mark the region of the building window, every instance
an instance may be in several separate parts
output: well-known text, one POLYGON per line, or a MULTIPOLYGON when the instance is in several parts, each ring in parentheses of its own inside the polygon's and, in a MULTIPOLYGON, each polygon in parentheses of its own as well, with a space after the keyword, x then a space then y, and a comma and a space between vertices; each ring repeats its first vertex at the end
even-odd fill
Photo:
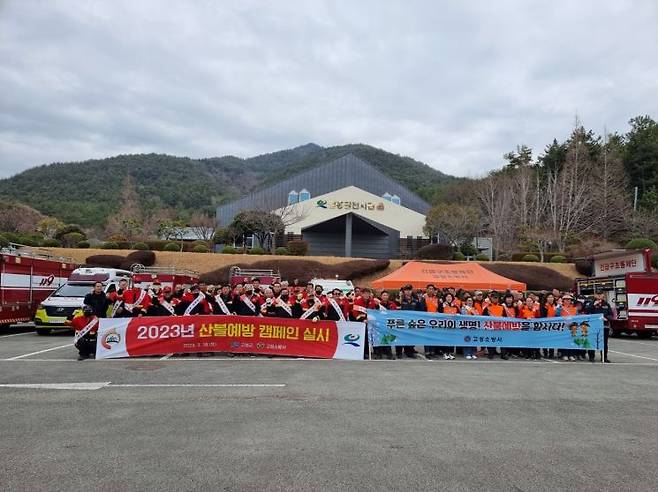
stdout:
POLYGON ((296 203, 301 200, 299 200, 299 194, 294 190, 292 190, 288 195, 288 205, 296 203))
POLYGON ((401 201, 399 196, 397 195, 392 195, 390 199, 391 202, 396 204, 400 205, 401 201))
POLYGON ((299 202, 305 201, 310 199, 311 197, 311 195, 309 191, 304 188, 299 192, 298 199, 299 202))
POLYGON ((382 197, 384 200, 391 201, 391 195, 387 192, 383 194, 382 197))

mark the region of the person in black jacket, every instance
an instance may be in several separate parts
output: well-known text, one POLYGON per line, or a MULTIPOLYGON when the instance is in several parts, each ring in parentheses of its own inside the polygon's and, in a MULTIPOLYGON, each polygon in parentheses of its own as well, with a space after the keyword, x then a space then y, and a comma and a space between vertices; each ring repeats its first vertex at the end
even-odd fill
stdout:
POLYGON ((85 306, 90 306, 97 317, 102 318, 107 317, 107 311, 110 303, 103 289, 103 284, 100 282, 95 282, 92 292, 86 294, 83 302, 85 306))
MULTIPOLYGON (((602 314, 604 318, 604 362, 609 363, 608 354, 608 342, 610 323, 614 317, 613 311, 610 305, 605 298, 605 293, 598 293, 594 295, 594 299, 586 301, 584 308, 584 314, 602 314)), ((595 350, 588 350, 588 356, 591 363, 595 361, 595 350)))
MULTIPOLYGON (((418 299, 413 294, 413 287, 410 285, 405 285, 400 292, 400 310, 417 311, 421 310, 418 299)), ((402 358, 402 353, 409 358, 417 358, 417 353, 414 346, 398 346, 396 349, 396 356, 398 359, 402 358)))

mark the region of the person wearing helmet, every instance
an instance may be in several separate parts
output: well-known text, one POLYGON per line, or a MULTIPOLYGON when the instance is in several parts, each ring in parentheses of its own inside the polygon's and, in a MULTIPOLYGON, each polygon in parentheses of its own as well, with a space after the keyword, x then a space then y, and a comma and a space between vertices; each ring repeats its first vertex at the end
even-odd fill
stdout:
POLYGON ((92 306, 85 305, 81 314, 65 322, 75 331, 74 344, 78 350, 79 354, 78 360, 82 360, 91 358, 95 358, 97 332, 99 324, 99 319, 94 313, 92 306))

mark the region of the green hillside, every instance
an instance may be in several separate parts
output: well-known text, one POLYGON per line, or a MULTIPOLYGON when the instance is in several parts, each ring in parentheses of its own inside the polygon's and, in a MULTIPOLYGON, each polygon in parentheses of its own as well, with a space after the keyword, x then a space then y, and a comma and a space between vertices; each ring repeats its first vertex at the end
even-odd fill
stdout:
POLYGON ((362 144, 323 148, 312 143, 292 149, 243 159, 232 156, 198 159, 155 154, 121 155, 104 159, 67 163, 56 163, 33 168, 7 179, 0 180, 0 195, 28 205, 45 214, 56 217, 66 222, 89 226, 103 225, 114 210, 125 176, 130 175, 133 179, 145 210, 167 207, 184 214, 197 209, 213 213, 217 204, 237 198, 249 192, 350 153, 362 158, 389 176, 426 198, 431 197, 431 189, 452 178, 420 162, 362 144))

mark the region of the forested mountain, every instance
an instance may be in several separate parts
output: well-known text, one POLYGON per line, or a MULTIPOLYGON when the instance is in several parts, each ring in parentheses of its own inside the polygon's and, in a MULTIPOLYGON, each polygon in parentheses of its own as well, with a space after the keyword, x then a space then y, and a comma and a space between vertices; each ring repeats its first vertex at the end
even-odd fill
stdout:
POLYGON ((363 159, 425 198, 429 198, 436 187, 452 178, 420 162, 362 144, 324 148, 312 143, 291 149, 244 159, 232 156, 198 159, 155 154, 121 155, 104 159, 45 165, 30 169, 8 179, 0 180, 0 195, 28 205, 47 215, 56 217, 68 223, 76 223, 87 227, 104 225, 110 215, 116 212, 115 205, 126 177, 130 175, 134 183, 144 211, 162 208, 172 209, 184 216, 193 211, 205 211, 214 214, 214 208, 217 204, 234 199, 252 190, 263 187, 350 153, 363 159))

